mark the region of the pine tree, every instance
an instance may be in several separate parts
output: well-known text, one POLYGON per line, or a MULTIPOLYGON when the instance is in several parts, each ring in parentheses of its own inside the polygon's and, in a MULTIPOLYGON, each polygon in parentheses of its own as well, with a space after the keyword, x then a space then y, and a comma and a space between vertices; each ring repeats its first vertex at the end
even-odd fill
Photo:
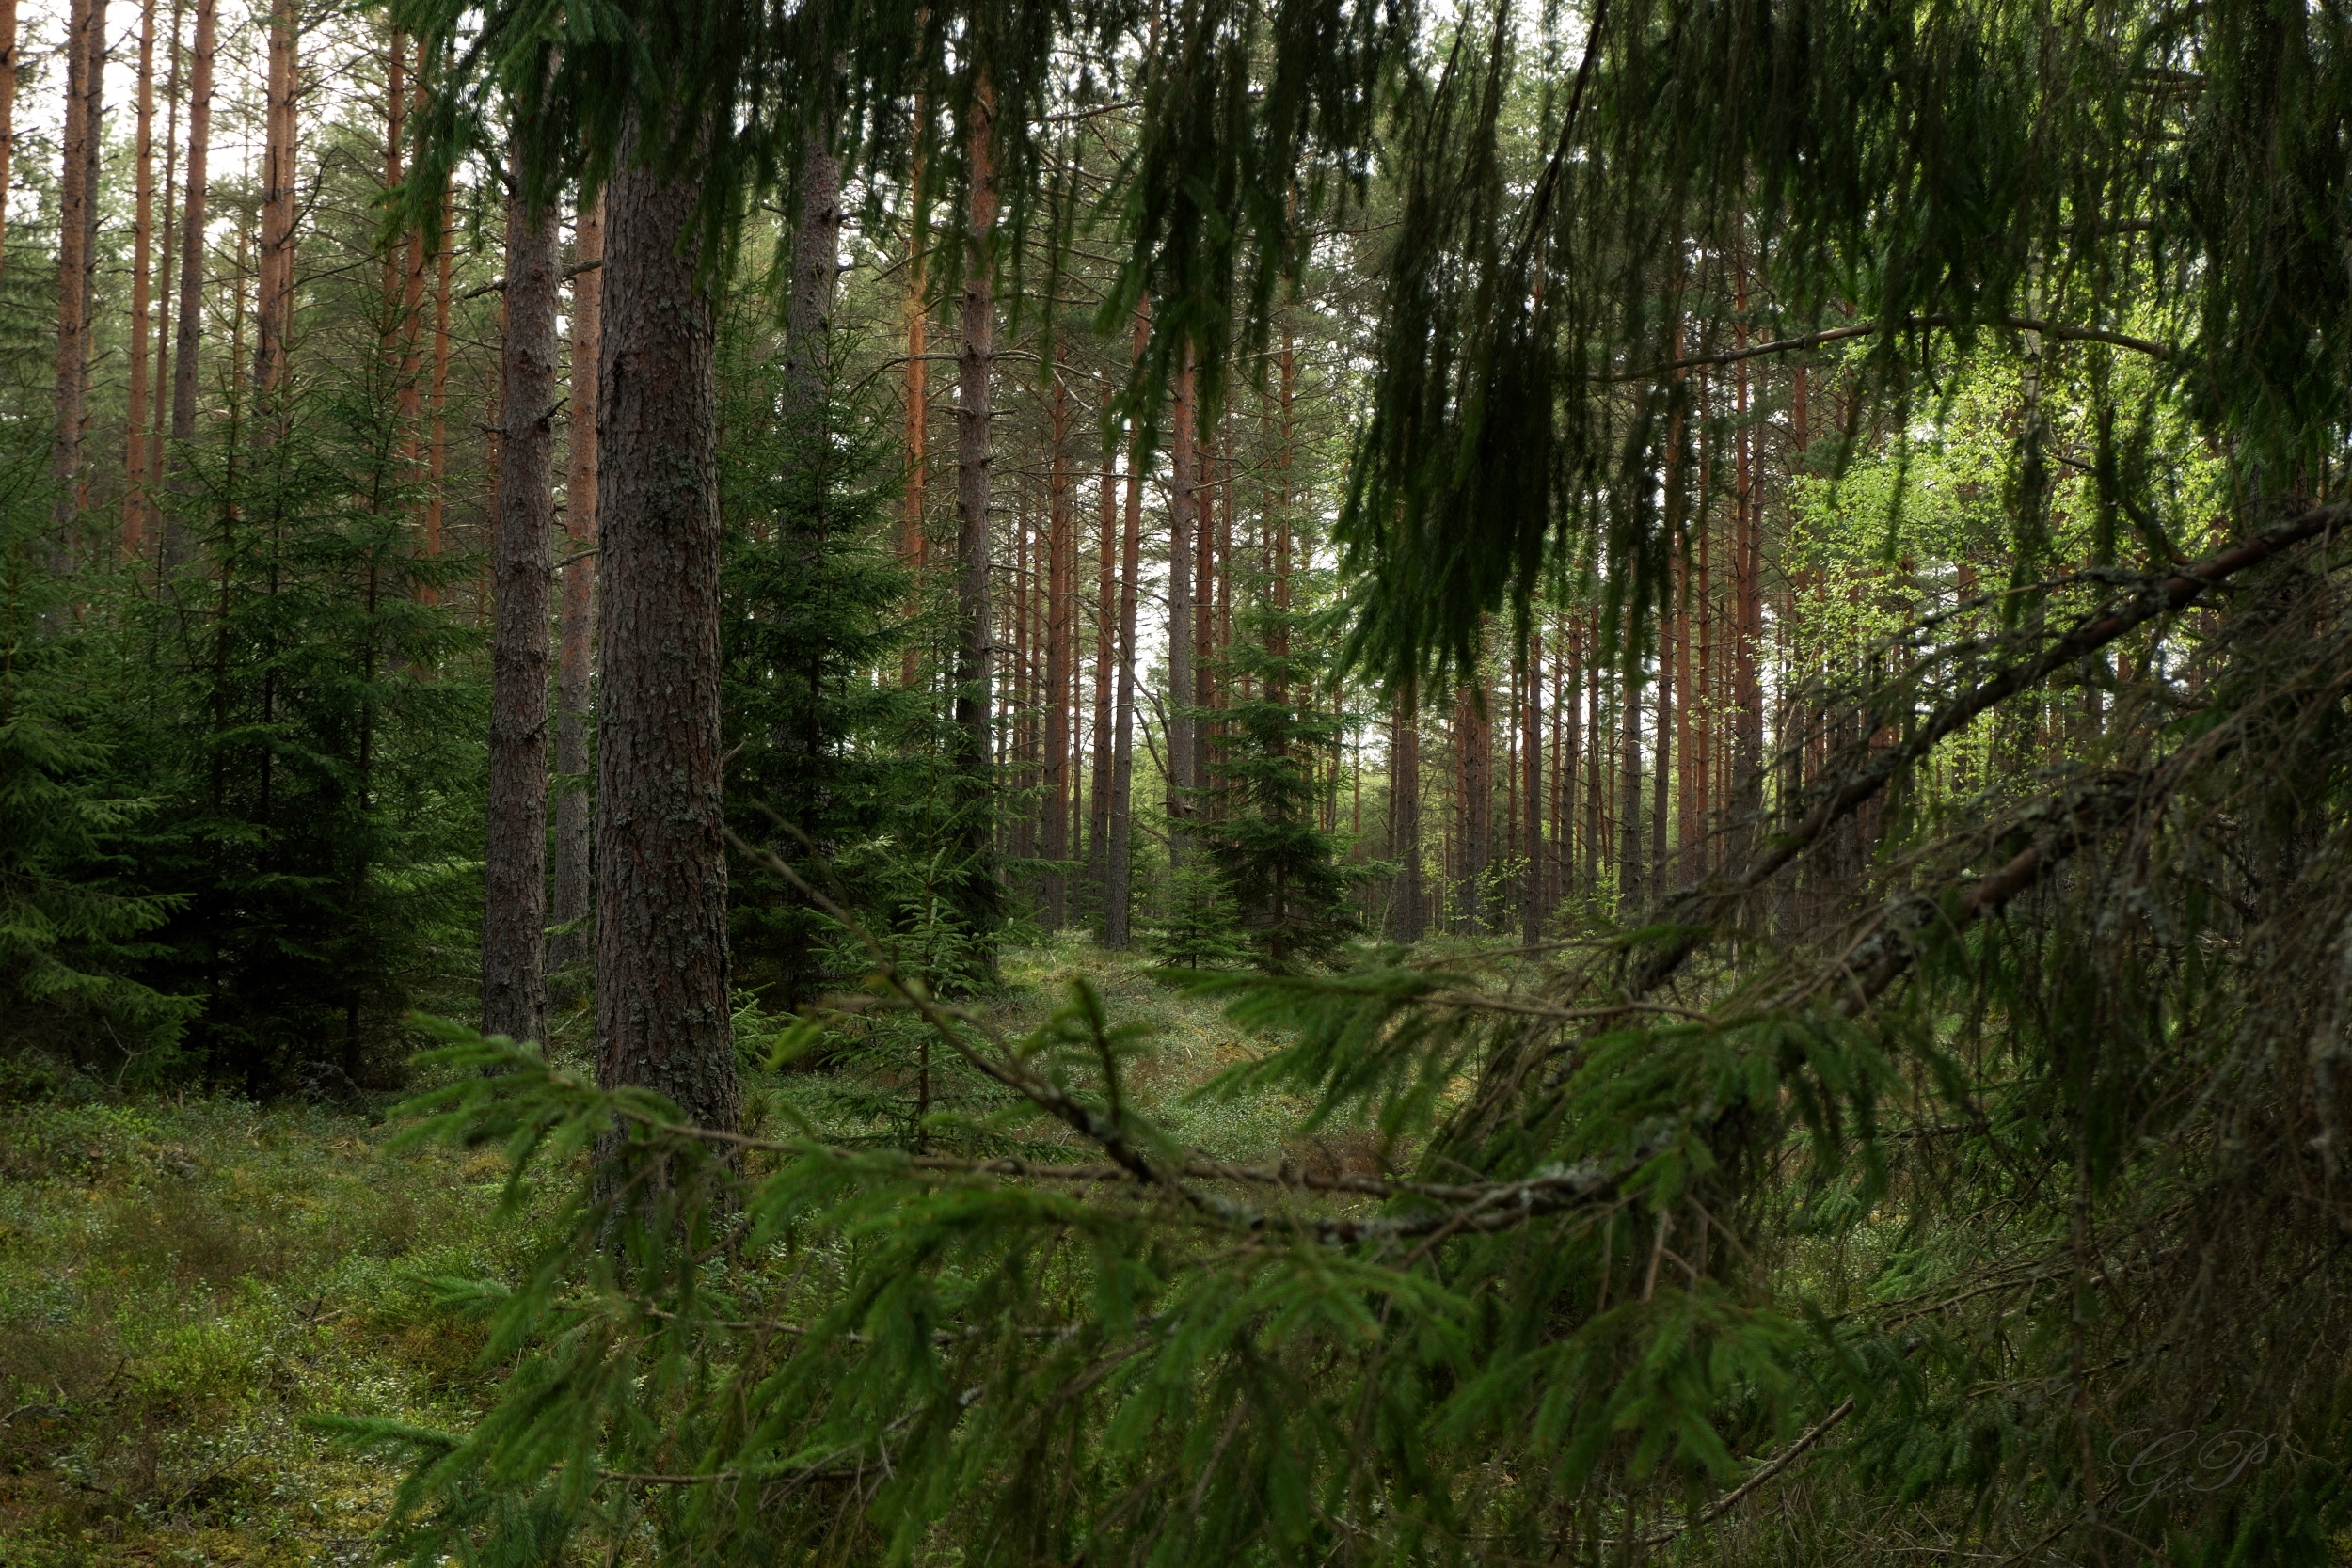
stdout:
POLYGON ((19 451, 0 472, 0 1056, 36 1053, 102 1069, 114 1078, 167 1083, 181 1067, 177 1049, 198 1001, 158 990, 139 978, 157 952, 151 938, 185 898, 138 890, 133 843, 153 821, 157 802, 128 795, 119 754, 121 726, 110 721, 101 682, 107 652, 92 639, 47 636, 43 621, 69 589, 50 573, 42 536, 47 521, 37 454, 19 451))
POLYGON ((1235 693, 1218 712, 1227 731, 1215 816, 1208 829, 1211 855, 1238 911, 1238 923, 1264 967, 1284 973, 1331 958, 1359 927, 1352 901, 1358 873, 1344 864, 1342 835, 1319 825, 1320 768, 1335 754, 1347 718, 1341 710, 1315 706, 1311 698, 1331 679, 1329 621, 1269 600, 1246 615, 1244 637, 1228 651, 1224 673, 1235 693))

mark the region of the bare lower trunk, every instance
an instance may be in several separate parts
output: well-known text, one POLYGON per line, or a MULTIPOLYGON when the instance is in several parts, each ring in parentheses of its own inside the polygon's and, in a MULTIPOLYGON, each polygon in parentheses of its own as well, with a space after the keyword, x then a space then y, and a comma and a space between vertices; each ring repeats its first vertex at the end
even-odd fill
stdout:
POLYGON ((1049 477, 1045 632, 1046 696, 1042 794, 1046 808, 1040 848, 1041 858, 1050 863, 1044 879, 1044 922, 1048 929, 1058 929, 1066 921, 1067 877, 1060 865, 1069 856, 1070 788, 1069 735, 1072 622, 1071 554, 1072 550, 1071 473, 1068 458, 1067 350, 1060 353, 1052 393, 1052 450, 1049 477))
POLYGON ((597 445, 602 598, 596 809, 596 1017, 600 1085, 648 1087, 668 1096, 691 1123, 731 1131, 740 1113, 728 1002, 727 900, 720 734, 720 558, 712 302, 697 277, 694 181, 640 166, 632 133, 607 192, 597 445))
POLYGON ((1491 858, 1493 778, 1492 760, 1492 722, 1486 711, 1486 695, 1482 687, 1466 687, 1458 693, 1455 728, 1462 790, 1462 846, 1458 873, 1461 888, 1459 916, 1466 930, 1484 931, 1486 927, 1486 870, 1491 858))
MULTIPOLYGON (((176 346, 174 355, 171 437, 176 450, 169 465, 176 493, 186 488, 191 478, 185 467, 184 448, 195 436, 198 394, 208 190, 208 156, 216 27, 216 0, 198 0, 191 56, 188 156, 181 258, 176 346)), ((190 544, 179 506, 173 508, 165 520, 162 565, 167 573, 187 562, 190 544)))
POLYGON ((1419 942, 1424 933, 1420 795, 1419 720, 1416 687, 1408 682, 1395 700, 1391 768, 1390 853, 1398 865, 1391 927, 1393 940, 1407 943, 1419 942))
POLYGON ((1642 689, 1636 667, 1621 679, 1618 827, 1619 831, 1618 896, 1621 914, 1629 916, 1640 904, 1643 878, 1643 845, 1641 832, 1641 776, 1642 689))
POLYGON ((1171 400, 1168 605, 1168 702, 1166 716, 1167 811, 1171 860, 1178 859, 1189 845, 1190 832, 1184 827, 1196 811, 1195 792, 1200 782, 1195 771, 1194 714, 1196 641, 1194 532, 1198 484, 1194 368, 1188 349, 1171 400))
POLYGON ((1520 847, 1523 859, 1520 890, 1523 942, 1532 949, 1542 942, 1546 926, 1543 895, 1545 855, 1544 848, 1542 641, 1539 627, 1530 626, 1525 659, 1520 762, 1525 820, 1520 847))
POLYGON ((969 189, 959 361, 958 454, 958 645, 954 705, 962 748, 958 768, 963 789, 957 804, 966 912, 993 969, 993 950, 987 939, 997 915, 992 849, 993 820, 992 618, 990 611, 991 535, 989 527, 994 241, 998 199, 994 173, 994 92, 984 75, 973 89, 966 126, 969 189))
MULTIPOLYGON (((1118 660, 1117 616, 1118 507, 1115 443, 1105 441, 1099 496, 1098 575, 1095 616, 1095 665, 1089 825, 1089 887, 1099 905, 1106 887, 1107 863, 1105 857, 1110 805, 1113 669, 1118 660)), ((1104 388, 1104 425, 1108 426, 1111 394, 1104 388)))
MULTIPOLYGON (((1125 950, 1131 943, 1130 887, 1136 664, 1140 561, 1142 439, 1139 427, 1130 431, 1120 569, 1113 752, 1105 853, 1104 943, 1112 950, 1125 950)), ((1148 318, 1139 311, 1133 331, 1131 354, 1139 360, 1148 334, 1148 318)))
POLYGON ((482 996, 485 1032, 522 1040, 545 1040, 547 1004, 545 974, 549 630, 552 513, 552 420, 555 409, 558 224, 553 210, 530 211, 518 169, 508 203, 505 268, 505 328, 501 348, 502 419, 494 542, 492 689, 482 996))
POLYGON ((573 281, 568 465, 564 516, 568 562, 562 570, 555 768, 563 780, 556 802, 552 924, 558 929, 549 945, 549 969, 561 972, 592 953, 591 800, 587 785, 594 605, 596 564, 598 461, 596 440, 597 384, 601 314, 602 198, 578 214, 576 259, 580 267, 573 281))

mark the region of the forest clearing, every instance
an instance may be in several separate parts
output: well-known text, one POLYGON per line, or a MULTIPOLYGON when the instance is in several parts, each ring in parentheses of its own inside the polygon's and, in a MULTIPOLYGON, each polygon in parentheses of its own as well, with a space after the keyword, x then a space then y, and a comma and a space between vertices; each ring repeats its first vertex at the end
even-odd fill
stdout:
POLYGON ((2284 0, 0 0, 0 1568, 117 1562, 753 1565, 2296 1565, 2352 1560, 2352 1200, 2343 1165, 2352 990, 2352 20, 2284 0))

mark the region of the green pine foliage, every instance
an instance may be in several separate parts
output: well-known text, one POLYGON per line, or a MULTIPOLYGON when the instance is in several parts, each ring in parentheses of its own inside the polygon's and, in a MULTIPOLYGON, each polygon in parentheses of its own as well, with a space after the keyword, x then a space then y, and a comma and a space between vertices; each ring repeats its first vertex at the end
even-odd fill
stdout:
POLYGON ((754 851, 737 853, 730 869, 731 932, 739 980, 766 990, 768 1005, 788 1011, 866 973, 863 942, 789 878, 798 875, 868 927, 887 933, 901 962, 951 987, 978 963, 962 917, 964 868, 949 850, 946 795, 950 736, 926 689, 898 680, 902 652, 929 623, 911 612, 915 584, 887 543, 899 475, 888 411, 870 395, 861 404, 831 387, 816 423, 788 417, 778 335, 763 298, 748 291, 738 297, 722 338, 724 694, 723 711, 730 827, 754 851))
POLYGON ((399 427, 379 384, 297 388, 267 445, 250 444, 250 429, 192 454, 193 485, 172 496, 172 517, 196 541, 196 561, 154 597, 126 584, 121 605, 136 674, 130 764, 157 811, 136 849, 141 882, 175 901, 145 974, 159 987, 203 1000, 188 1038, 207 1075, 262 1095, 307 1085, 340 1094, 382 1076, 400 1055, 402 1013, 461 965, 479 914, 483 693, 461 661, 474 636, 423 593, 452 583, 469 565, 462 558, 422 559, 411 546, 413 489, 397 483, 399 427))
POLYGON ((1230 968, 1246 961, 1250 951, 1242 929, 1232 888, 1221 867, 1199 851, 1170 866, 1162 879, 1158 915, 1151 924, 1147 938, 1150 949, 1163 963, 1193 970, 1230 968))
POLYGON ((1345 863, 1343 838, 1319 827, 1319 768, 1340 746, 1344 714, 1314 705, 1333 685, 1331 617, 1307 615, 1266 597, 1246 616, 1242 638, 1228 654, 1226 676, 1235 694, 1214 717, 1222 721, 1224 740, 1217 767, 1216 811, 1208 826, 1212 854, 1238 911, 1238 923, 1262 966, 1281 973, 1330 959, 1360 926, 1352 899, 1359 875, 1345 863))
POLYGON ((138 863, 129 851, 155 814, 153 802, 127 796, 103 691, 104 662, 87 640, 72 634, 70 584, 53 575, 43 547, 49 493, 35 453, 18 451, 0 473, 0 1054, 35 1053, 104 1071, 119 1082, 168 1080, 179 1066, 180 1042, 196 1000, 159 990, 140 977, 159 952, 151 934, 171 919, 181 898, 140 891, 125 878, 138 863))

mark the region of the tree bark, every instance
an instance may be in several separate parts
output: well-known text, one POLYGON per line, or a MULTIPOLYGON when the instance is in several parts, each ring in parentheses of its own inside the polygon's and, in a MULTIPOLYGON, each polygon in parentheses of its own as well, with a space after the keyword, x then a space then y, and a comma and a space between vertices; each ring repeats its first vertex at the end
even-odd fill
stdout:
POLYGON ((1404 943, 1419 942, 1425 933, 1422 856, 1419 720, 1416 684, 1408 680, 1394 699, 1390 786, 1390 852, 1399 866, 1391 927, 1393 939, 1404 943))
POLYGON ((1524 658, 1520 759, 1524 813, 1521 849, 1523 863, 1520 891, 1523 942, 1532 949, 1543 941, 1546 924, 1543 904, 1544 869, 1543 723, 1542 639, 1539 625, 1530 624, 1524 658))
MULTIPOLYGON (((421 552, 428 560, 437 560, 443 552, 444 493, 446 471, 446 405, 451 350, 450 325, 453 279, 453 194, 445 182, 436 269, 435 329, 430 378, 427 488, 421 552)), ((436 605, 439 599, 438 585, 428 581, 419 592, 420 602, 436 605)))
MULTIPOLYGON (((421 402, 422 349, 421 345, 425 268, 424 230, 421 222, 406 232, 399 314, 401 347, 396 407, 402 436, 402 451, 409 483, 414 483, 419 456, 421 402)), ((400 72, 396 68, 391 84, 395 93, 389 112, 396 127, 412 106, 420 112, 423 106, 421 80, 409 88, 414 103, 402 101, 400 72)), ((399 131, 395 129, 388 157, 388 176, 393 183, 405 179, 399 166, 399 131)), ((588 422, 590 443, 593 448, 593 415, 583 415, 576 394, 570 416, 577 430, 583 420, 588 422)), ((594 401, 595 360, 589 357, 586 375, 580 378, 592 409, 594 401)), ((397 34, 391 39, 395 63, 406 44, 397 34)))
POLYGON ((485 1033, 545 1041, 547 1015, 545 973, 550 578, 551 573, 553 414, 555 410, 559 225, 553 210, 531 211, 517 166, 507 206, 500 464, 493 550, 492 691, 482 994, 485 1033))
POLYGON ((588 724, 592 703, 592 645, 596 560, 598 463, 596 431, 603 252, 602 197, 578 214, 571 319, 570 395, 564 521, 568 560, 563 570, 559 644, 556 772, 564 779, 557 796, 550 971, 562 972, 592 953, 591 797, 588 791, 588 724))
POLYGON ((1172 862, 1180 860, 1191 838, 1186 825, 1196 811, 1195 793, 1200 782, 1194 768, 1196 617, 1194 600, 1197 571, 1194 538, 1198 482, 1194 395, 1196 374, 1188 344, 1174 391, 1171 412, 1168 651, 1168 700, 1165 721, 1167 750, 1166 808, 1169 828, 1168 850, 1172 862))
MULTIPOLYGON (((181 248, 177 332, 174 356, 171 437, 175 451, 168 465, 176 495, 192 487, 184 452, 196 431, 208 189, 208 156, 216 28, 216 0, 198 0, 190 66, 188 159, 181 248)), ((188 532, 177 505, 165 517, 162 566, 167 574, 185 564, 191 549, 188 532)))
POLYGON ((77 495, 87 400, 89 314, 95 262, 93 241, 99 198, 93 175, 102 138, 105 0, 74 0, 69 16, 67 97, 59 185, 58 322, 52 455, 53 501, 51 567, 59 576, 72 570, 79 507, 77 495))
POLYGON ((696 1125, 732 1131, 739 1117, 739 1093, 730 1025, 720 704, 720 562, 713 307, 699 272, 694 181, 641 166, 632 127, 607 192, 598 428, 598 525, 603 566, 596 844, 598 1083, 657 1089, 696 1125))
POLYGON ((159 565, 163 512, 160 501, 165 477, 172 382, 172 295, 177 209, 175 202, 182 63, 181 37, 184 11, 183 0, 173 0, 167 48, 164 169, 159 190, 163 218, 161 241, 153 249, 151 296, 157 313, 152 335, 154 352, 146 473, 140 479, 145 487, 145 524, 149 546, 157 549, 159 565))
MULTIPOLYGON (((1136 663, 1140 564, 1142 466, 1144 451, 1140 425, 1130 428, 1120 573, 1115 728, 1105 856, 1104 945, 1120 952, 1131 944, 1131 849, 1136 663)), ((1139 362, 1148 338, 1148 313, 1139 309, 1132 333, 1131 357, 1139 362)))
POLYGON ((1046 805, 1040 853, 1049 865, 1044 877, 1044 920, 1047 929, 1059 929, 1067 921, 1067 876, 1059 864, 1069 858, 1072 644, 1073 619, 1071 471, 1068 450, 1068 365, 1066 347, 1058 348, 1051 402, 1052 443, 1048 484, 1047 578, 1045 599, 1045 709, 1042 796, 1046 805))
POLYGON ((990 421, 993 322, 993 292, 998 197, 994 163, 994 90, 984 71, 972 88, 963 129, 968 161, 968 194, 960 326, 958 434, 958 643, 953 716, 962 737, 959 769, 962 797, 957 803, 964 911, 987 970, 994 968, 993 936, 999 910, 993 864, 993 622, 990 608, 991 572, 990 488, 992 454, 990 421))
POLYGON ((821 412, 826 391, 828 335, 835 302, 839 271, 839 235, 843 220, 840 200, 840 162, 813 130, 804 142, 800 195, 801 202, 787 313, 786 349, 787 430, 810 431, 821 412))
POLYGON ((1492 725, 1486 709, 1487 694, 1481 686, 1464 686, 1457 694, 1454 732, 1461 791, 1462 852, 1455 871, 1462 893, 1458 915, 1465 929, 1474 932, 1486 930, 1485 876, 1492 856, 1492 725))
MULTIPOLYGON (((1117 451, 1114 439, 1105 438, 1100 480, 1098 528, 1098 574, 1095 616, 1095 664, 1089 800, 1089 888, 1099 909, 1104 902, 1107 887, 1107 847, 1111 777, 1112 693, 1119 644, 1117 636, 1118 593, 1117 451)), ((1108 430, 1113 394, 1106 384, 1104 390, 1104 427, 1108 430)))
MULTIPOLYGON (((921 198, 922 163, 918 147, 910 177, 915 206, 910 221, 908 286, 906 298, 905 476, 901 505, 901 562, 914 578, 907 610, 910 616, 919 615, 923 607, 922 577, 928 564, 928 539, 925 520, 928 426, 928 341, 929 304, 925 293, 926 216, 921 198)), ((901 685, 912 689, 922 677, 921 647, 912 638, 902 653, 901 685)), ((924 113, 918 98, 917 120, 924 113)))
POLYGON ((4 261, 8 191, 12 171, 15 135, 14 114, 20 66, 18 0, 0 0, 0 261, 4 261))
POLYGON ((1619 850, 1618 898, 1621 913, 1629 913, 1640 904, 1644 848, 1641 837, 1641 774, 1642 684, 1639 679, 1638 659, 1631 660, 1635 666, 1620 676, 1620 739, 1619 752, 1620 785, 1618 808, 1619 850))
MULTIPOLYGON (((295 103, 297 67, 297 20, 294 0, 273 0, 268 33, 268 70, 265 98, 265 140, 256 325, 255 386, 264 398, 283 388, 292 324, 297 181, 295 103)), ((258 428, 266 435, 279 420, 273 412, 264 411, 258 428)))
POLYGON ((152 85, 156 0, 142 0, 135 107, 135 154, 131 319, 125 430, 125 475, 121 549, 125 562, 136 562, 144 552, 147 529, 147 450, 150 357, 151 230, 153 207, 152 85))

